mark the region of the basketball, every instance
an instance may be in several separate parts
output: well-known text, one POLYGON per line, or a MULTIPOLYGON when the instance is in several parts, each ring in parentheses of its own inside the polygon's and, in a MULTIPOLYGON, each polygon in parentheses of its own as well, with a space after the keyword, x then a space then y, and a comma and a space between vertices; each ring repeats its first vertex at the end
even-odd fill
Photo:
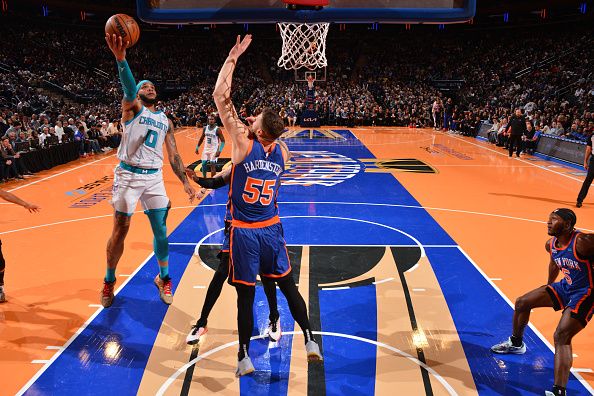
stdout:
POLYGON ((110 17, 107 21, 105 27, 105 33, 110 35, 114 34, 122 37, 123 42, 130 41, 126 48, 129 48, 135 45, 139 39, 140 31, 138 24, 133 18, 125 14, 117 14, 110 17))

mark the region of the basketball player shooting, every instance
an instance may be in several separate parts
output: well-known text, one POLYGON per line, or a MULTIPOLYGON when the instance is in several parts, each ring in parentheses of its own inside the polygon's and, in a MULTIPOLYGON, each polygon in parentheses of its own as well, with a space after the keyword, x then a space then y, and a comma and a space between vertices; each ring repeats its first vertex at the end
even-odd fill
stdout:
POLYGON ((290 155, 276 140, 284 131, 283 121, 276 112, 268 108, 264 109, 249 127, 241 122, 231 100, 231 89, 233 73, 239 58, 251 44, 251 35, 247 35, 242 41, 238 35, 235 46, 231 50, 220 71, 213 94, 220 117, 232 140, 232 159, 233 165, 230 184, 230 215, 231 213, 229 282, 235 286, 237 291, 239 344, 237 377, 254 372, 254 367, 248 355, 253 323, 253 306, 257 274, 275 279, 286 298, 291 312, 304 334, 308 361, 320 361, 322 357, 318 345, 314 340, 307 315, 306 305, 294 282, 276 201, 281 175, 290 155), (254 140, 248 139, 250 135, 254 136, 254 140))
POLYGON ((124 94, 122 101, 122 120, 124 131, 117 155, 120 162, 114 171, 114 178, 112 204, 115 210, 113 231, 107 245, 107 266, 103 289, 101 293, 101 303, 103 307, 110 307, 114 301, 115 271, 118 263, 123 253, 124 243, 130 224, 131 217, 139 199, 149 219, 154 237, 154 251, 159 264, 159 273, 154 279, 154 283, 158 289, 160 298, 164 303, 170 305, 173 300, 171 280, 169 276, 169 258, 166 219, 171 205, 164 186, 162 169, 163 161, 163 144, 165 144, 172 169, 181 182, 192 203, 195 196, 195 190, 189 183, 184 171, 184 165, 176 146, 173 124, 162 111, 156 111, 157 94, 154 84, 146 79, 136 83, 126 60, 126 49, 129 43, 119 36, 106 34, 106 42, 116 59, 120 80, 124 94))

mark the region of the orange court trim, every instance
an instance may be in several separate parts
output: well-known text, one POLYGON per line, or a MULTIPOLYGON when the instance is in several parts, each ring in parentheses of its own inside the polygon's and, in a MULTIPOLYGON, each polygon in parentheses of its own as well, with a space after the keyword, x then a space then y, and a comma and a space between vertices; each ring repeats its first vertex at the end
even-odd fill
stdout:
POLYGON ((281 278, 285 276, 291 272, 292 268, 289 262, 289 267, 287 271, 286 271, 282 274, 266 274, 262 273, 259 275, 269 278, 281 278))

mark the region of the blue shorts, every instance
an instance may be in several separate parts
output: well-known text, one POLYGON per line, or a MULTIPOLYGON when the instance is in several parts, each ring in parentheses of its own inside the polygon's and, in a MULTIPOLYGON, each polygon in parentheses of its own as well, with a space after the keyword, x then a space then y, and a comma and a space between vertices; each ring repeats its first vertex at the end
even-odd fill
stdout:
POLYGON ((229 283, 234 284, 242 284, 252 286, 256 284, 256 278, 258 274, 265 277, 278 279, 290 275, 291 268, 281 222, 260 228, 247 228, 232 226, 230 232, 230 260, 229 283))
POLYGON ((581 324, 585 327, 592 317, 594 312, 594 294, 591 288, 572 289, 566 282, 561 281, 548 285, 546 289, 553 303, 553 307, 556 311, 559 310, 571 309, 571 317, 581 322, 581 324))

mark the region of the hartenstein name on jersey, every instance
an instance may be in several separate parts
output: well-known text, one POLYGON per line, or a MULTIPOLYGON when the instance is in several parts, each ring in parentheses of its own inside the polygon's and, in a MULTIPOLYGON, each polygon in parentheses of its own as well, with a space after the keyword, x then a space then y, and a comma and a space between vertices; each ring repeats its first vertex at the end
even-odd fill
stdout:
POLYGON ((276 163, 263 160, 254 160, 243 164, 244 167, 247 173, 258 170, 264 170, 268 171, 273 172, 278 176, 282 173, 283 169, 280 165, 276 163))
POLYGON ((161 122, 156 121, 153 119, 149 117, 141 116, 139 119, 139 124, 142 125, 148 125, 161 130, 163 131, 167 131, 169 127, 168 125, 161 122))
POLYGON ((568 258, 562 257, 560 258, 555 258, 554 260, 558 268, 565 268, 574 269, 580 271, 581 271, 581 267, 580 267, 579 263, 574 260, 568 258))

